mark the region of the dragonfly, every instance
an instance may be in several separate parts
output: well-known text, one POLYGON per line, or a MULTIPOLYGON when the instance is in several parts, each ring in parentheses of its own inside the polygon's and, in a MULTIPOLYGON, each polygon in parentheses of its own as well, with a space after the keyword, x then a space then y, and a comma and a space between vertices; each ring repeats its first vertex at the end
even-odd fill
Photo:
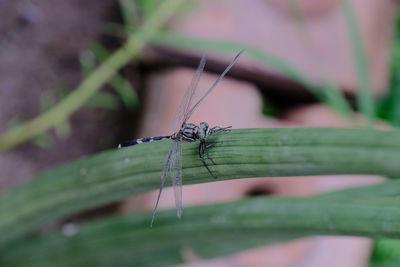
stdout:
POLYGON ((235 64, 243 51, 242 49, 234 58, 231 62, 220 75, 206 91, 197 102, 193 103, 194 96, 197 88, 207 60, 207 55, 203 55, 189 86, 184 96, 177 113, 177 121, 178 129, 173 134, 166 136, 160 136, 137 139, 132 140, 121 143, 118 147, 126 147, 143 143, 167 139, 171 139, 173 141, 166 155, 164 165, 160 179, 161 183, 152 215, 151 227, 153 223, 162 192, 168 177, 171 177, 174 192, 176 211, 177 218, 182 218, 182 143, 186 143, 199 141, 199 147, 198 152, 203 164, 212 177, 216 178, 206 163, 206 156, 215 165, 214 161, 208 157, 207 151, 212 145, 206 142, 207 137, 213 134, 230 130, 232 126, 224 127, 215 126, 211 128, 207 122, 202 122, 198 125, 191 123, 187 123, 193 113, 200 104, 217 86, 235 64))

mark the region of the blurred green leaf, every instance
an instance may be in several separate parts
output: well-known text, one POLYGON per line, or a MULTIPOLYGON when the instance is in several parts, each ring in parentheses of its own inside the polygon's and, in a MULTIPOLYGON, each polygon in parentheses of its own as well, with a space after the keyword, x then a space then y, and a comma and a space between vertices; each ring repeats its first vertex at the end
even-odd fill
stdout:
POLYGON ((114 110, 118 110, 120 107, 120 102, 119 97, 113 94, 104 92, 99 92, 91 98, 86 104, 85 106, 97 108, 100 108, 114 110))
POLYGON ((71 87, 65 81, 61 80, 60 79, 58 86, 56 87, 57 95, 59 100, 62 100, 68 96, 71 92, 71 87))
POLYGON ((357 100, 358 107, 359 111, 363 113, 370 124, 375 120, 376 116, 375 105, 369 78, 370 76, 368 68, 368 64, 360 29, 358 23, 356 14, 352 5, 352 2, 348 0, 341 0, 341 4, 342 8, 347 24, 348 31, 353 53, 357 76, 358 83, 357 100))
POLYGON ((395 14, 395 21, 393 29, 392 45, 390 55, 390 77, 387 95, 383 99, 380 104, 379 114, 381 118, 385 119, 391 124, 396 126, 400 126, 400 13, 399 7, 396 7, 395 14))
POLYGON ((92 73, 94 69, 95 69, 97 64, 96 59, 92 51, 88 50, 86 50, 82 52, 79 58, 80 65, 82 74, 82 77, 86 77, 91 73, 92 73))
POLYGON ((145 19, 149 17, 154 11, 159 3, 159 1, 155 0, 137 0, 137 2, 140 8, 140 12, 141 11, 144 18, 145 19))
POLYGON ((19 114, 16 114, 16 115, 12 117, 12 118, 8 120, 6 124, 5 129, 10 129, 19 125, 24 122, 23 121, 23 120, 19 114))
POLYGON ((39 108, 41 113, 42 113, 48 110, 53 106, 55 105, 56 101, 55 97, 51 91, 46 91, 40 94, 39 103, 39 108))
MULTIPOLYGON (((189 253, 201 259, 208 259, 254 247, 312 235, 345 235, 369 237, 397 237, 400 233, 399 223, 400 215, 397 198, 387 197, 381 194, 374 194, 376 188, 381 193, 385 190, 396 191, 396 196, 400 195, 400 181, 391 181, 382 184, 351 189, 310 197, 260 197, 226 203, 222 203, 186 208, 183 220, 177 220, 174 212, 169 211, 159 212, 154 228, 149 228, 150 213, 133 216, 120 216, 74 226, 76 230, 69 234, 64 230, 41 236, 26 238, 18 241, 4 249, 0 261, 7 266, 85 266, 166 266, 185 262, 184 255, 189 253)), ((389 255, 392 263, 398 253, 392 251, 389 255)))
POLYGON ((369 266, 372 267, 395 267, 400 265, 400 240, 388 239, 382 239, 377 241, 376 240, 374 247, 369 266))
POLYGON ((345 97, 341 90, 337 85, 336 83, 327 81, 321 85, 321 89, 323 92, 320 97, 324 103, 328 104, 332 109, 340 114, 343 118, 346 118, 352 121, 354 113, 348 101, 345 97))
POLYGON ((124 28, 127 35, 131 34, 138 26, 140 22, 140 18, 139 14, 138 5, 139 2, 134 0, 119 0, 118 2, 120 7, 124 28))
POLYGON ((52 137, 51 135, 47 133, 44 133, 40 135, 33 139, 32 138, 32 143, 40 148, 44 149, 50 147, 53 143, 52 137))
POLYGON ((69 121, 67 120, 61 122, 56 125, 55 126, 55 132, 58 137, 64 138, 68 137, 71 132, 71 125, 69 121))
POLYGON ((267 116, 274 116, 279 115, 276 113, 278 113, 275 108, 269 101, 266 97, 263 97, 262 108, 262 114, 266 115, 267 116))
MULTIPOLYGON (((112 87, 118 94, 122 102, 126 108, 131 110, 135 109, 138 105, 139 101, 136 92, 129 81, 119 74, 117 74, 108 82, 112 87)), ((101 62, 107 59, 111 55, 100 43, 95 43, 91 45, 91 50, 98 60, 101 62)))

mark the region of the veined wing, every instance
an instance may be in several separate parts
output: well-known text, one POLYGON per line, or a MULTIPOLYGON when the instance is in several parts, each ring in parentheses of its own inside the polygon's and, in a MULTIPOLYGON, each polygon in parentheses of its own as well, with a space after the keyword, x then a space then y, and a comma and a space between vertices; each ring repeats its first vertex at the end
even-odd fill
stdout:
POLYGON ((178 110, 177 119, 178 119, 177 124, 179 125, 179 129, 187 120, 184 119, 188 116, 186 114, 188 113, 196 90, 202 73, 203 73, 204 69, 207 59, 206 55, 204 54, 201 59, 197 69, 185 94, 178 110))
POLYGON ((176 145, 175 152, 177 153, 172 154, 171 158, 172 167, 171 172, 171 176, 174 192, 176 208, 177 216, 179 218, 181 218, 183 209, 182 206, 182 143, 180 142, 175 142, 175 147, 176 145))
POLYGON ((184 116, 183 120, 185 123, 190 117, 199 104, 205 99, 224 77, 226 75, 236 62, 241 54, 242 54, 244 50, 243 50, 239 52, 232 61, 223 72, 211 86, 201 98, 185 113, 185 118, 184 116))
POLYGON ((173 169, 173 168, 175 164, 174 162, 176 157, 178 146, 178 142, 174 141, 169 150, 166 156, 164 165, 162 173, 160 179, 160 186, 157 198, 156 203, 153 210, 151 222, 150 226, 152 226, 154 221, 155 216, 160 199, 162 191, 164 187, 168 175, 173 169))
MULTIPOLYGON (((177 211, 177 217, 180 218, 182 214, 182 175, 181 171, 182 167, 182 158, 181 160, 182 149, 180 140, 174 140, 172 145, 166 156, 163 170, 160 179, 161 183, 155 206, 153 210, 151 225, 153 224, 158 205, 160 200, 161 194, 165 184, 168 175, 170 174, 171 176, 174 189, 176 207, 177 211)), ((206 57, 207 56, 203 55, 199 64, 199 65, 185 94, 178 110, 178 123, 179 127, 178 130, 180 130, 181 126, 185 123, 184 119, 190 107, 202 73, 206 62, 206 57)))

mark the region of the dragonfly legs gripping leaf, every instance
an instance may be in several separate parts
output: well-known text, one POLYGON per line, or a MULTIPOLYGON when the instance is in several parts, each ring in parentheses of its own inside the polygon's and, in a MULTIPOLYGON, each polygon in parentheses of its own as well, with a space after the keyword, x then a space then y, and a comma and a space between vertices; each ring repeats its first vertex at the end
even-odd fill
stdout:
MULTIPOLYGON (((210 160, 213 165, 216 165, 215 161, 209 156, 208 152, 209 148, 213 147, 216 143, 207 143, 205 138, 202 138, 198 141, 200 141, 198 153, 201 160, 204 166, 212 177, 217 180, 217 178, 210 169, 206 162, 206 159, 210 160)), ((209 129, 208 134, 205 136, 208 136, 215 133, 220 132, 230 131, 231 127, 232 126, 224 127, 215 126, 215 127, 209 129)))
POLYGON ((204 141, 206 140, 200 140, 199 149, 199 156, 204 166, 212 177, 215 179, 217 178, 212 172, 206 162, 206 160, 205 156, 211 161, 214 166, 215 164, 214 160, 210 157, 209 157, 207 149, 213 146, 215 144, 208 144, 204 141))

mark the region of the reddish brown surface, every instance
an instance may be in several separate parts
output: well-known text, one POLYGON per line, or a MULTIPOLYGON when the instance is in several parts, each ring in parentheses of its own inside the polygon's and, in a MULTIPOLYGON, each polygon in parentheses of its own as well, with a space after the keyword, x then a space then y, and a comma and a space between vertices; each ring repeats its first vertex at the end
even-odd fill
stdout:
MULTIPOLYGON (((231 40, 254 46, 288 61, 298 68, 305 74, 317 81, 326 78, 334 80, 342 87, 354 92, 357 82, 353 63, 354 59, 349 40, 343 13, 337 0, 313 1, 300 1, 301 10, 305 10, 308 13, 300 17, 286 8, 291 1, 267 0, 255 0, 250 2, 245 0, 221 1, 204 0, 199 5, 200 12, 195 12, 176 21, 173 28, 177 31, 191 36, 213 38, 219 40, 231 40)), ((387 62, 389 39, 390 39, 393 1, 389 0, 378 1, 372 0, 353 0, 359 23, 365 43, 369 65, 371 84, 375 91, 378 92, 385 88, 387 73, 387 62)), ((249 60, 253 64, 261 65, 249 60)))
POLYGON ((341 0, 301 0, 293 1, 289 0, 289 1, 283 0, 285 1, 277 0, 265 0, 265 2, 273 4, 287 14, 293 13, 294 12, 298 12, 309 18, 320 15, 323 16, 328 12, 332 11, 332 9, 336 9, 340 1, 341 0))

